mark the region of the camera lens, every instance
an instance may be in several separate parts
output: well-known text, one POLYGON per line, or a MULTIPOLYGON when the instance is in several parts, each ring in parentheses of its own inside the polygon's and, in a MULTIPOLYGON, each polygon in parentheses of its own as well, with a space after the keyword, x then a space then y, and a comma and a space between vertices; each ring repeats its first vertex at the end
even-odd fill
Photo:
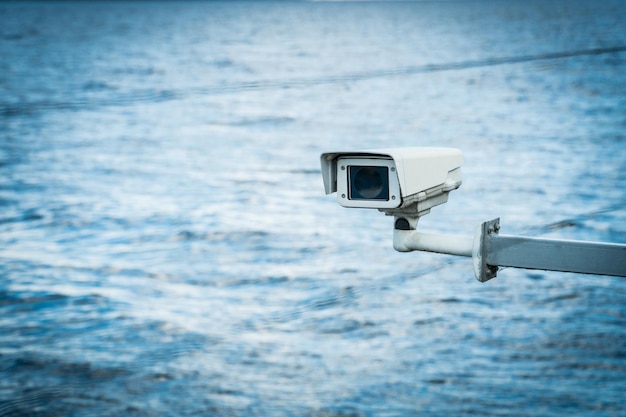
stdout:
POLYGON ((350 185, 349 190, 349 198, 353 200, 389 200, 388 168, 381 166, 349 166, 350 185))

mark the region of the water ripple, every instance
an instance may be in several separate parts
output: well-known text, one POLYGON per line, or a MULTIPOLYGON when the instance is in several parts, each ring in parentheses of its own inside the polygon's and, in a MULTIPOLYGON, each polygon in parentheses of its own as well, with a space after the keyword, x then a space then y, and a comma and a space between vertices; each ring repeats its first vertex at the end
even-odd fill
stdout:
MULTIPOLYGON (((111 92, 110 97, 103 99, 89 99, 66 101, 38 101, 18 103, 0 103, 0 115, 5 117, 26 116, 34 113, 55 110, 67 110, 74 111, 113 106, 125 106, 140 103, 156 103, 181 99, 196 95, 200 96, 239 93, 247 91, 259 91, 292 88, 301 88, 331 84, 343 84, 381 78, 395 77, 447 71, 454 71, 501 65, 506 65, 548 60, 568 59, 576 57, 626 53, 626 46, 608 47, 545 53, 530 55, 492 57, 483 59, 382 69, 312 78, 300 78, 276 80, 260 80, 181 90, 143 90, 117 95, 111 92)), ((86 84, 90 89, 110 89, 109 85, 91 81, 86 84)), ((268 119, 259 121, 242 120, 235 123, 242 125, 268 123, 268 119)), ((289 118, 281 118, 269 121, 273 123, 289 121, 289 118)))

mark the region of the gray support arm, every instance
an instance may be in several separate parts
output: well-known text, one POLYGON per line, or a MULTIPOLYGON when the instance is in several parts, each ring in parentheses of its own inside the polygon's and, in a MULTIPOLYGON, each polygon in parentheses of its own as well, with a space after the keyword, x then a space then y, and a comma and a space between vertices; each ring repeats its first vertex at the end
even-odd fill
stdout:
POLYGON ((486 264, 491 265, 530 269, 534 269, 616 276, 626 276, 626 245, 599 242, 564 240, 504 235, 500 235, 495 232, 484 236, 483 243, 486 247, 486 264))
POLYGON ((626 245, 609 243, 552 239, 503 235, 499 235, 499 219, 482 223, 473 239, 461 236, 451 236, 420 233, 415 230, 394 230, 394 249, 404 252, 416 250, 442 253, 473 258, 475 275, 479 281, 484 282, 495 277, 499 267, 510 267, 626 277, 626 245))

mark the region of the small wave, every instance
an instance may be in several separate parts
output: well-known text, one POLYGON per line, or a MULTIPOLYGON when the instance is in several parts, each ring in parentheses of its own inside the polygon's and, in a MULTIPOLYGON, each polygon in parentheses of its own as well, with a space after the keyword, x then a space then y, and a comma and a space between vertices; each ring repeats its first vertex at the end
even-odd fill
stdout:
POLYGON ((295 119, 288 117, 263 117, 265 118, 249 119, 243 119, 229 123, 230 125, 235 126, 263 126, 272 125, 270 126, 283 125, 288 124, 294 122, 295 119))
POLYGON ((544 300, 538 300, 537 304, 540 305, 555 303, 557 303, 563 301, 575 299, 580 298, 580 294, 574 293, 566 293, 568 294, 563 294, 543 299, 544 300))
POLYGON ((369 327, 371 326, 370 322, 365 324, 353 319, 344 320, 335 318, 330 318, 317 323, 316 322, 316 327, 321 334, 341 334, 353 332, 361 329, 365 327, 369 327))
POLYGON ((454 297, 450 298, 448 298, 440 299, 439 302, 444 303, 459 303, 463 302, 462 300, 454 297))
MULTIPOLYGON (((28 222, 40 220, 44 219, 45 216, 36 210, 29 209, 24 211, 21 215, 13 217, 6 217, 4 218, 0 217, 0 225, 10 223, 15 223, 28 222)), ((3 205, 0 199, 0 206, 3 205)))
POLYGON ((26 308, 29 310, 38 310, 41 305, 60 303, 58 302, 65 303, 70 297, 60 294, 23 295, 22 296, 6 292, 0 292, 0 306, 6 307, 11 306, 24 306, 18 308, 21 309, 26 308))
POLYGON ((0 115, 6 117, 12 117, 29 115, 33 113, 33 109, 28 105, 0 105, 0 115))
POLYGON ((99 91, 114 90, 115 88, 107 83, 102 81, 90 81, 83 84, 82 89, 86 91, 99 91))
POLYGON ((264 238, 270 235, 268 232, 257 230, 227 231, 218 231, 198 232, 187 230, 182 230, 169 240, 174 241, 195 241, 199 240, 212 241, 237 242, 243 239, 258 238, 264 238))
POLYGON ((415 326, 424 326, 444 321, 444 319, 440 317, 430 317, 432 318, 419 319, 414 321, 413 324, 415 326))
POLYGON ((299 169, 293 169, 288 171, 289 174, 295 174, 314 175, 320 175, 320 171, 321 172, 319 168, 314 169, 310 169, 303 168, 299 169))
POLYGON ((226 280, 220 283, 221 287, 255 286, 264 285, 272 285, 281 284, 289 281, 291 277, 285 276, 264 276, 256 278, 249 278, 235 279, 230 281, 226 280))
MULTIPOLYGON (((0 103, 0 116, 11 117, 30 116, 34 114, 49 111, 74 111, 96 109, 103 107, 119 106, 130 105, 140 103, 155 103, 174 100, 180 97, 181 93, 169 90, 143 90, 125 94, 115 95, 100 99, 85 98, 69 101, 49 101, 45 100, 37 101, 14 103, 0 103)), ((83 89, 90 89, 84 86, 83 89)), ((113 89, 111 86, 106 88, 113 89)))

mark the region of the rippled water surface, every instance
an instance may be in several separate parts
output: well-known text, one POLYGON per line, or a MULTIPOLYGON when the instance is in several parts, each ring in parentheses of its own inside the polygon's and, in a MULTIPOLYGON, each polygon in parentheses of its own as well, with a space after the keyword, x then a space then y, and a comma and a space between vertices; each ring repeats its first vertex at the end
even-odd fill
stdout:
POLYGON ((400 146, 452 146, 464 151, 463 186, 419 222, 422 230, 471 235, 480 222, 499 216, 505 233, 626 243, 626 2, 608 1, 510 1, 342 3, 270 2, 0 3, 0 416, 399 416, 422 415, 617 416, 626 414, 626 280, 619 278, 508 269, 484 285, 474 279, 470 259, 424 253, 399 254, 392 249, 392 219, 372 210, 344 209, 323 192, 318 156, 322 151, 400 146))

